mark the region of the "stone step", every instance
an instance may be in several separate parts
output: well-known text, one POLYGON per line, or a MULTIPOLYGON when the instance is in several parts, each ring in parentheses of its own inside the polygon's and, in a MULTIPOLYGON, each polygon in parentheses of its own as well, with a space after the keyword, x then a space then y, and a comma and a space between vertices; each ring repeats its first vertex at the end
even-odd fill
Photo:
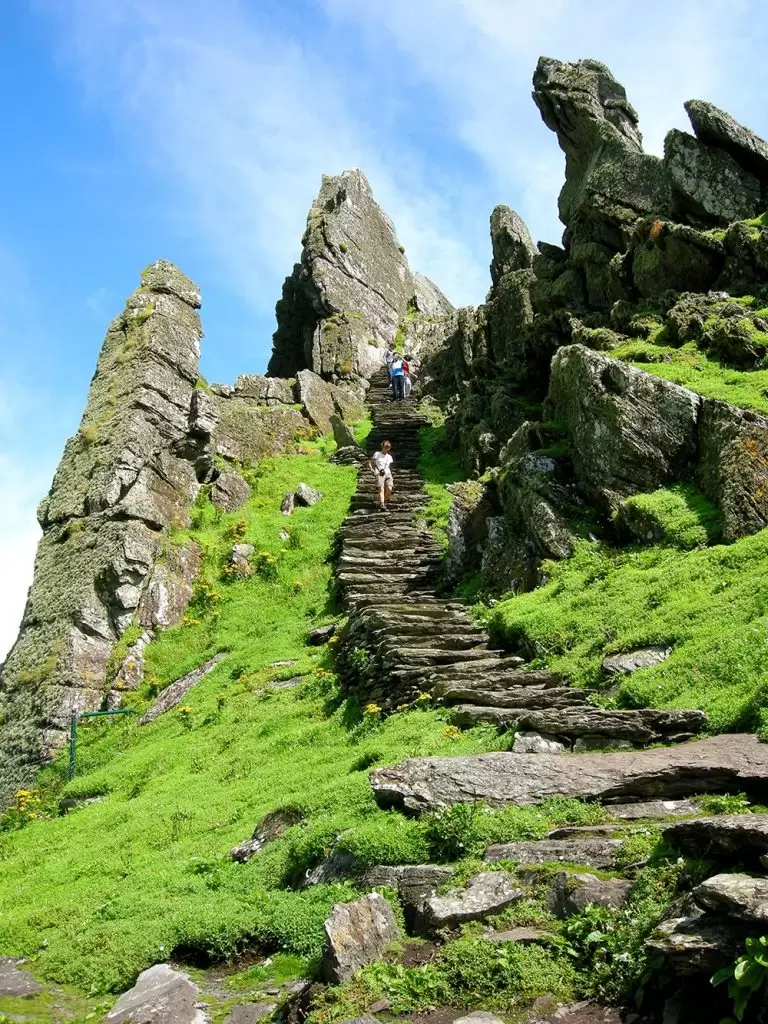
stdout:
POLYGON ((621 741, 639 745, 645 745, 659 741, 676 742, 689 739, 706 728, 707 718, 704 712, 696 710, 662 711, 648 709, 626 710, 606 710, 588 706, 564 711, 538 710, 527 715, 519 721, 518 728, 528 731, 534 731, 551 737, 579 738, 588 742, 590 738, 621 741))
MULTIPOLYGON (((574 703, 583 703, 586 698, 586 692, 575 688, 561 687, 562 677, 546 670, 528 669, 524 667, 521 659, 515 659, 516 663, 505 670, 503 677, 497 678, 492 666, 482 678, 473 684, 441 680, 435 692, 447 703, 471 702, 478 705, 506 707, 515 706, 509 699, 510 693, 522 688, 551 689, 561 688, 574 694, 574 703)), ((507 658, 500 657, 495 664, 501 662, 506 666, 507 658)))

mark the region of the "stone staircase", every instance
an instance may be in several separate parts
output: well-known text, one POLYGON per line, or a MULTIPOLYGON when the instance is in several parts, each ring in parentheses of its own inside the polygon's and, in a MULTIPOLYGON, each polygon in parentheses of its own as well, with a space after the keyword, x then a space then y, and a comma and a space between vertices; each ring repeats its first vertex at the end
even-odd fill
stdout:
POLYGON ((367 398, 374 423, 367 445, 369 456, 386 440, 391 441, 395 490, 386 511, 378 509, 375 479, 366 466, 361 467, 357 491, 351 502, 351 511, 341 528, 341 550, 336 575, 349 611, 349 622, 338 657, 343 682, 363 700, 390 711, 426 695, 454 708, 453 722, 463 728, 483 722, 535 732, 570 747, 632 745, 687 739, 707 726, 705 716, 699 711, 658 711, 648 710, 604 711, 588 704, 586 692, 567 686, 558 674, 527 666, 523 658, 493 648, 486 633, 473 621, 464 602, 438 595, 443 558, 440 546, 419 515, 428 504, 419 467, 419 431, 428 424, 413 398, 392 402, 385 371, 373 377, 367 398))

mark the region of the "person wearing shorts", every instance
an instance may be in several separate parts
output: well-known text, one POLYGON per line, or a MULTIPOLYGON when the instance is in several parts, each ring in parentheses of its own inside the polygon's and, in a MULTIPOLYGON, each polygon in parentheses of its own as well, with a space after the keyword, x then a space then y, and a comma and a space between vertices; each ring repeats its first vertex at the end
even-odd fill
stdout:
POLYGON ((377 484, 380 510, 384 511, 391 495, 393 490, 393 479, 391 468, 393 461, 391 454, 391 445, 389 441, 383 441, 380 450, 376 451, 367 463, 368 467, 374 475, 377 484))

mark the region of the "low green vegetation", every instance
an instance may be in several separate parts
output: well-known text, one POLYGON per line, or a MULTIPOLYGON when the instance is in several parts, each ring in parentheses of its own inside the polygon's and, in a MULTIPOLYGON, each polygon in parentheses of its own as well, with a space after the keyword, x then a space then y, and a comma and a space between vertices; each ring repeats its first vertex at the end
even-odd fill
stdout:
POLYGON ((720 539, 722 531, 722 518, 716 507, 689 484, 679 484, 666 488, 661 488, 652 493, 635 495, 622 502, 619 512, 613 517, 620 523, 625 522, 636 535, 685 550, 709 545, 720 539))
POLYGON ((768 529, 732 544, 686 551, 660 545, 618 551, 596 542, 578 541, 573 558, 544 566, 549 581, 537 590, 504 599, 490 612, 490 626, 495 638, 511 649, 522 649, 539 663, 562 673, 574 685, 599 688, 605 685, 600 666, 605 655, 659 644, 671 646, 672 654, 662 664, 638 671, 620 685, 616 698, 621 707, 697 708, 707 711, 713 731, 750 730, 767 724, 768 690, 764 672, 765 652, 768 645, 768 598, 764 585, 764 567, 768 552, 768 529))
POLYGON ((428 504, 419 516, 432 530, 440 542, 447 548, 448 540, 447 530, 449 514, 453 497, 446 486, 463 480, 465 476, 460 464, 457 453, 446 442, 444 421, 432 405, 432 425, 421 429, 419 436, 421 451, 418 467, 424 478, 424 488, 430 499, 428 504))
POLYGON ((768 369, 737 370, 702 352, 694 342, 689 342, 678 348, 654 344, 644 341, 629 341, 615 349, 610 355, 629 362, 649 373, 686 387, 705 397, 721 400, 731 404, 768 414, 768 369))
POLYGON ((442 713, 419 706, 388 718, 364 716, 354 700, 343 699, 326 654, 304 645, 307 631, 339 614, 330 592, 334 536, 355 486, 355 469, 330 465, 317 444, 314 455, 266 460, 248 477, 254 493, 240 511, 223 515, 202 498, 194 511, 192 528, 173 537, 174 544, 194 539, 204 549, 205 561, 185 623, 160 635, 147 651, 144 689, 126 694, 124 703, 142 712, 159 689, 220 651, 227 655, 185 698, 184 704, 144 727, 130 719, 81 723, 77 777, 66 784, 64 758, 40 778, 41 808, 9 820, 0 835, 0 952, 29 958, 40 976, 96 993, 126 988, 140 970, 175 953, 201 959, 229 956, 246 943, 312 958, 319 954, 323 922, 335 902, 354 895, 349 885, 323 885, 296 892, 285 888, 322 858, 342 832, 346 846, 365 863, 409 862, 425 856, 425 826, 377 809, 366 777, 369 767, 412 756, 483 751, 498 742, 492 730, 480 728, 458 736, 447 728, 442 713), (245 866, 229 860, 228 850, 249 836, 262 814, 287 804, 299 808, 305 819, 245 866), (323 501, 286 519, 279 513, 282 495, 302 481, 323 491, 323 501), (234 542, 254 543, 253 575, 242 579, 227 571, 228 555, 234 542), (84 802, 65 816, 57 817, 51 794, 84 802), (277 689, 278 682, 300 676, 294 689, 277 689))

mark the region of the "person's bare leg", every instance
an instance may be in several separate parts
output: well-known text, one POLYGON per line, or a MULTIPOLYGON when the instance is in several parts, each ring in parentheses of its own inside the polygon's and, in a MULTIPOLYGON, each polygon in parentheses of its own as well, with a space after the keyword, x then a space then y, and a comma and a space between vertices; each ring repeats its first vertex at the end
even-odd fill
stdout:
POLYGON ((387 487, 383 481, 379 486, 378 490, 379 498, 379 508, 384 510, 385 506, 387 487))
POLYGON ((388 503, 394 488, 392 483, 387 482, 384 487, 384 504, 388 503))

